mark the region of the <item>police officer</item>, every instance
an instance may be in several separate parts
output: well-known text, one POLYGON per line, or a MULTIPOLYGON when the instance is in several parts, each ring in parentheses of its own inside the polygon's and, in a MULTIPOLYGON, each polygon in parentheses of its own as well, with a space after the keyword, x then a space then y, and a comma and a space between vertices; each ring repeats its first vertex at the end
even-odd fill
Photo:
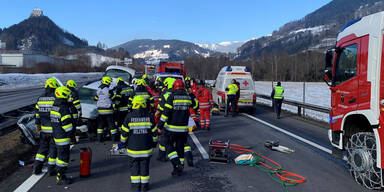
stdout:
POLYGON ((133 87, 125 83, 125 81, 120 77, 118 77, 117 80, 117 85, 115 88, 116 93, 115 96, 117 112, 117 124, 120 130, 126 116, 128 113, 129 107, 130 107, 128 103, 130 97, 131 98, 133 96, 134 92, 133 87))
POLYGON ((57 152, 57 156, 56 163, 57 169, 56 184, 61 185, 66 184, 70 184, 71 180, 66 177, 65 173, 67 169, 69 163, 70 149, 70 136, 73 128, 72 119, 72 115, 70 111, 70 103, 67 101, 71 93, 71 90, 64 86, 55 89, 55 93, 56 99, 50 112, 50 116, 53 132, 54 141, 56 146, 57 152))
POLYGON ((149 191, 149 179, 150 181, 149 169, 150 159, 152 152, 154 144, 156 141, 157 134, 156 133, 157 129, 154 120, 153 116, 148 112, 147 107, 147 103, 145 99, 140 96, 134 96, 132 103, 132 112, 126 117, 122 126, 122 133, 120 137, 120 142, 123 147, 127 141, 126 145, 128 156, 131 157, 131 185, 133 191, 140 191, 141 186, 143 191, 149 191))
POLYGON ((57 152, 52 135, 52 127, 50 119, 50 112, 54 103, 55 99, 55 95, 54 91, 59 85, 56 79, 52 78, 46 79, 45 87, 45 91, 43 95, 39 97, 36 106, 35 104, 36 111, 35 118, 36 116, 35 126, 36 130, 40 135, 40 143, 38 151, 36 155, 35 160, 33 167, 33 174, 40 174, 42 171, 43 164, 48 154, 48 172, 50 176, 56 175, 55 171, 56 157, 57 152))
POLYGON ((276 114, 277 119, 280 119, 281 108, 282 106, 282 102, 284 98, 283 96, 284 90, 285 89, 281 86, 281 82, 277 82, 277 84, 273 89, 271 94, 271 98, 273 98, 274 106, 274 110, 276 114))
POLYGON ((77 85, 77 83, 73 80, 68 80, 66 84, 67 87, 71 90, 71 94, 68 99, 68 101, 70 104, 70 111, 72 115, 73 123, 72 121, 73 126, 73 130, 71 136, 71 142, 76 142, 76 138, 75 138, 77 123, 81 117, 81 112, 82 114, 81 107, 81 106, 77 90, 76 91, 77 85))
POLYGON ((237 85, 236 84, 236 80, 234 79, 232 79, 231 84, 225 89, 227 92, 227 102, 225 112, 225 117, 229 116, 228 115, 229 107, 231 106, 232 113, 232 117, 234 117, 236 114, 236 95, 239 89, 237 85))
POLYGON ((184 84, 182 80, 176 80, 172 87, 174 91, 168 98, 165 105, 163 114, 161 116, 160 121, 158 127, 160 131, 164 129, 164 135, 168 157, 172 164, 174 169, 171 174, 179 176, 182 175, 183 170, 184 166, 182 162, 184 162, 184 146, 187 140, 188 135, 189 109, 191 107, 196 110, 198 107, 198 103, 192 94, 188 94, 185 89, 184 84))
POLYGON ((109 87, 112 81, 112 79, 107 76, 103 76, 101 82, 102 82, 100 86, 98 87, 97 94, 94 99, 97 101, 97 105, 98 113, 99 113, 98 120, 97 137, 99 142, 103 142, 103 134, 105 125, 108 124, 109 130, 110 130, 111 138, 114 142, 118 140, 117 133, 117 129, 116 129, 113 117, 113 110, 114 112, 112 100, 116 97, 115 96, 113 92, 109 87))

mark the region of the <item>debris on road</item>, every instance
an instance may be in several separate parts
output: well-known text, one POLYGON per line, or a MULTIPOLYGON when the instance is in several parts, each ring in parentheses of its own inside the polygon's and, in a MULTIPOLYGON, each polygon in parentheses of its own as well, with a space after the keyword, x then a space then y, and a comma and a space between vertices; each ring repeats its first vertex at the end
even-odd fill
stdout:
POLYGON ((279 143, 279 141, 266 141, 264 145, 265 147, 274 151, 278 151, 284 153, 293 153, 294 151, 294 150, 284 146, 281 146, 279 143))

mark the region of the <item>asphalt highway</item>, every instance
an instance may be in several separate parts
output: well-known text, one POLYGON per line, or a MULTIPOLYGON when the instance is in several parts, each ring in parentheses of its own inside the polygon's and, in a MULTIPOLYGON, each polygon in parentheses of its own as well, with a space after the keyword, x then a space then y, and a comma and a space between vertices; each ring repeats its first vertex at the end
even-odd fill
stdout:
MULTIPOLYGON (((245 115, 241 115, 234 118, 230 117, 215 116, 211 119, 212 124, 211 131, 198 131, 194 133, 198 141, 198 146, 190 139, 194 155, 195 167, 186 166, 184 175, 180 177, 171 176, 172 167, 170 162, 163 163, 156 160, 157 148, 151 160, 150 172, 151 178, 151 191, 195 191, 199 192, 208 191, 218 192, 243 191, 277 192, 283 190, 282 186, 274 181, 265 173, 255 167, 235 165, 232 159, 229 164, 212 163, 203 158, 203 153, 197 148, 200 144, 208 153, 208 143, 210 139, 228 139, 233 143, 247 146, 279 163, 283 169, 302 175, 308 180, 304 183, 296 186, 288 187, 288 191, 311 192, 333 191, 338 192, 348 191, 353 192, 369 191, 357 184, 347 171, 344 161, 335 159, 328 153, 314 146, 281 132, 245 115), (295 150, 295 152, 288 154, 272 151, 264 147, 265 140, 278 140, 280 144, 295 150)), ((55 186, 55 178, 46 175, 33 186, 29 191, 53 191, 57 192, 80 191, 100 192, 105 191, 130 191, 130 175, 128 158, 123 156, 109 156, 109 150, 113 142, 108 141, 103 143, 84 143, 75 145, 71 151, 71 160, 68 175, 73 179, 74 183, 67 186, 55 186), (93 152, 91 178, 79 178, 79 155, 81 147, 90 147, 93 152)), ((312 142, 326 149, 330 149, 327 139, 327 132, 326 125, 298 118, 284 113, 278 121, 270 109, 259 105, 256 112, 250 115, 312 142)), ((10 187, 4 187, 5 182, 1 183, 2 187, 5 191, 13 191, 16 185, 12 182, 12 177, 8 179, 10 187)), ((29 168, 25 168, 20 171, 30 175, 29 168)), ((231 159, 235 158, 238 154, 232 153, 231 159)))

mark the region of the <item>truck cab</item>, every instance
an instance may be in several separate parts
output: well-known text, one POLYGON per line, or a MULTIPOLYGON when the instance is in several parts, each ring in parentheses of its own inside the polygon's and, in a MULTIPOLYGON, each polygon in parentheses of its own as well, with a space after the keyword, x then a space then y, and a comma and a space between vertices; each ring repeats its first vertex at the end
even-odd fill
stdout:
POLYGON ((334 155, 342 158, 345 154, 352 175, 359 184, 371 189, 379 189, 383 187, 382 174, 384 166, 384 139, 384 120, 384 59, 383 55, 384 15, 384 11, 364 17, 356 19, 346 24, 340 31, 338 35, 336 45, 332 50, 328 50, 326 54, 326 69, 324 79, 330 87, 331 91, 331 110, 329 114, 329 118, 330 128, 328 132, 329 139, 332 145, 332 151, 334 155))
POLYGON ((220 71, 216 79, 215 84, 213 88, 212 94, 213 100, 221 109, 225 109, 226 99, 226 92, 225 90, 231 82, 232 78, 233 79, 240 83, 240 96, 238 106, 240 108, 252 110, 256 107, 256 94, 254 88, 254 82, 251 75, 250 71, 247 67, 243 66, 224 66, 220 71))

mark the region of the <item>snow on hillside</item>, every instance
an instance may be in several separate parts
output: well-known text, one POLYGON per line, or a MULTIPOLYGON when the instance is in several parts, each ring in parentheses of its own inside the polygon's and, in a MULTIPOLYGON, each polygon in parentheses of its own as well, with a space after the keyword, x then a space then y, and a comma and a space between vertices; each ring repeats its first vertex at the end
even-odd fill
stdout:
POLYGON ((321 32, 326 30, 329 29, 329 28, 323 25, 314 27, 306 28, 305 28, 290 32, 289 34, 295 34, 303 32, 308 32, 308 31, 312 33, 312 34, 316 34, 321 33, 321 32))
POLYGON ((208 49, 214 51, 226 53, 231 53, 229 52, 235 53, 239 47, 245 43, 246 42, 235 41, 231 41, 233 42, 222 42, 215 44, 205 43, 194 43, 197 45, 203 48, 208 49))
POLYGON ((29 87, 29 88, 34 87, 40 87, 44 86, 45 82, 45 80, 51 77, 55 77, 59 79, 62 83, 66 83, 67 80, 72 79, 76 81, 90 80, 99 78, 104 74, 102 73, 60 73, 38 74, 30 74, 14 73, 11 73, 7 74, 0 74, 0 91, 1 91, 18 88, 29 87))
MULTIPOLYGON (((86 55, 90 57, 92 67, 97 67, 101 65, 103 63, 117 63, 121 62, 121 59, 109 57, 101 55, 94 53, 87 53, 86 55)), ((65 57, 67 58, 65 59, 71 60, 75 60, 77 59, 79 55, 69 55, 65 57)))
MULTIPOLYGON (((135 54, 133 57, 136 59, 140 58, 143 59, 156 59, 154 60, 168 59, 169 57, 170 56, 166 53, 163 53, 162 50, 151 49, 140 53, 135 54)), ((168 44, 167 48, 171 47, 168 44)))
MULTIPOLYGON (((319 82, 305 82, 305 102, 316 105, 330 108, 331 104, 331 93, 329 87, 325 83, 319 82)), ((296 101, 303 102, 303 82, 282 82, 282 86, 284 87, 284 95, 285 99, 287 99, 296 101)), ((270 96, 272 89, 272 83, 263 81, 255 81, 255 88, 256 94, 261 95, 266 95, 270 96)), ((328 122, 328 114, 314 111, 310 110, 305 110, 305 115, 315 119, 323 121, 328 122)), ((283 104, 282 108, 292 112, 297 113, 297 107, 283 104)), ((271 105, 271 101, 259 98, 258 97, 258 102, 271 105)))

